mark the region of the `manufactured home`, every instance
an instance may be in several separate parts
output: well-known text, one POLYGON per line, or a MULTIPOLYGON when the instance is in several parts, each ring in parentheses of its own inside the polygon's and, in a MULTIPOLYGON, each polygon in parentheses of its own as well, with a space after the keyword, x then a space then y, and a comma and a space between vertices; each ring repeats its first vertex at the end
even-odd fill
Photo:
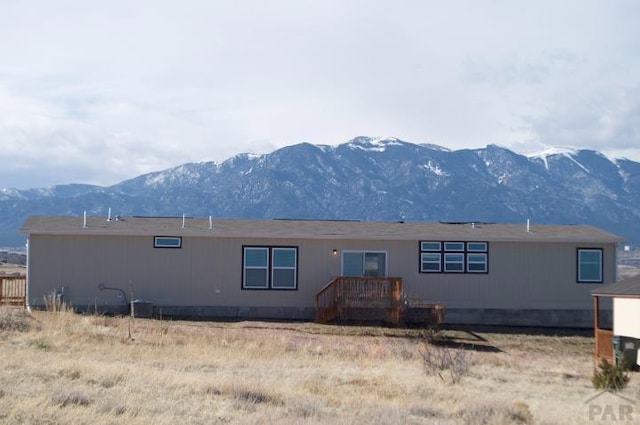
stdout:
POLYGON ((401 284, 402 299, 445 304, 445 323, 589 327, 593 324, 591 290, 616 281, 616 246, 620 237, 588 225, 546 225, 444 222, 378 222, 335 220, 237 219, 177 217, 96 217, 80 216, 32 216, 26 219, 21 230, 28 238, 28 305, 38 308, 43 306, 45 297, 54 293, 78 309, 118 310, 132 297, 152 304, 154 314, 166 316, 185 316, 296 319, 313 319, 317 314, 319 293, 344 278, 362 278, 360 284, 364 287, 389 280, 401 284))
POLYGON ((596 288, 592 292, 594 303, 595 356, 598 361, 603 358, 611 362, 619 359, 623 354, 628 367, 637 369, 640 365, 640 305, 640 274, 618 282, 596 288), (601 306, 604 300, 612 300, 613 308, 613 320, 611 326, 602 323, 600 318, 601 306))

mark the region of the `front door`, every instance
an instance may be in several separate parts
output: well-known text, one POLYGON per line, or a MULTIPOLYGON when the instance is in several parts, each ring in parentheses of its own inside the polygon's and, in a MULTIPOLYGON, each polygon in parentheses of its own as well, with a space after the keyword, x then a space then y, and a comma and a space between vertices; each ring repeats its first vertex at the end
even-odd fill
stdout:
POLYGON ((386 252, 370 251, 343 251, 342 256, 342 276, 357 276, 380 277, 386 277, 387 261, 387 256, 386 252))

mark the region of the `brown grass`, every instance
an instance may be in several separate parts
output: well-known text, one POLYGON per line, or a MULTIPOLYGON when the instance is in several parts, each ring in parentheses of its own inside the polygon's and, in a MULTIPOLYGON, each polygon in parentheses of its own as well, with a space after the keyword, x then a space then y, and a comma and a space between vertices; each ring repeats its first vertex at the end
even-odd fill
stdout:
MULTIPOLYGON (((425 345, 424 330, 329 326, 306 323, 161 321, 136 319, 132 328, 133 340, 128 337, 128 319, 99 316, 80 316, 67 311, 54 313, 36 312, 26 322, 29 327, 9 326, 0 329, 0 423, 113 424, 170 424, 179 423, 202 424, 327 424, 471 424, 551 424, 590 423, 585 401, 597 393, 589 382, 593 372, 592 337, 569 335, 559 336, 485 332, 446 331, 444 335, 455 351, 458 343, 464 343, 470 371, 456 385, 425 373, 421 352, 425 345)), ((624 394, 637 398, 640 393, 640 381, 635 374, 624 394)), ((7 312, 0 308, 0 321, 7 312)))

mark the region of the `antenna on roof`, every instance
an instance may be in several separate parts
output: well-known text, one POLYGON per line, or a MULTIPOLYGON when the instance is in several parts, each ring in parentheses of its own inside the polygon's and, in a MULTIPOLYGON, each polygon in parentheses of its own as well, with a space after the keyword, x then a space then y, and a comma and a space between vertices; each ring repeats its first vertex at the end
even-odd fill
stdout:
POLYGON ((83 215, 83 228, 87 228, 87 214, 86 210, 84 210, 83 215))
POLYGON ((182 228, 185 228, 186 215, 183 212, 182 219, 182 228))

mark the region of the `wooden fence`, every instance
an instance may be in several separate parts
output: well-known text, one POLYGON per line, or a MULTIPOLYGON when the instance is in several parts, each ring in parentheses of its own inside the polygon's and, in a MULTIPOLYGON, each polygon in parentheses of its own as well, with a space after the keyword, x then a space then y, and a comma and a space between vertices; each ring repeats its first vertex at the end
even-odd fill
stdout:
POLYGON ((0 305, 13 305, 24 306, 26 298, 26 276, 22 275, 23 276, 0 276, 0 305))

